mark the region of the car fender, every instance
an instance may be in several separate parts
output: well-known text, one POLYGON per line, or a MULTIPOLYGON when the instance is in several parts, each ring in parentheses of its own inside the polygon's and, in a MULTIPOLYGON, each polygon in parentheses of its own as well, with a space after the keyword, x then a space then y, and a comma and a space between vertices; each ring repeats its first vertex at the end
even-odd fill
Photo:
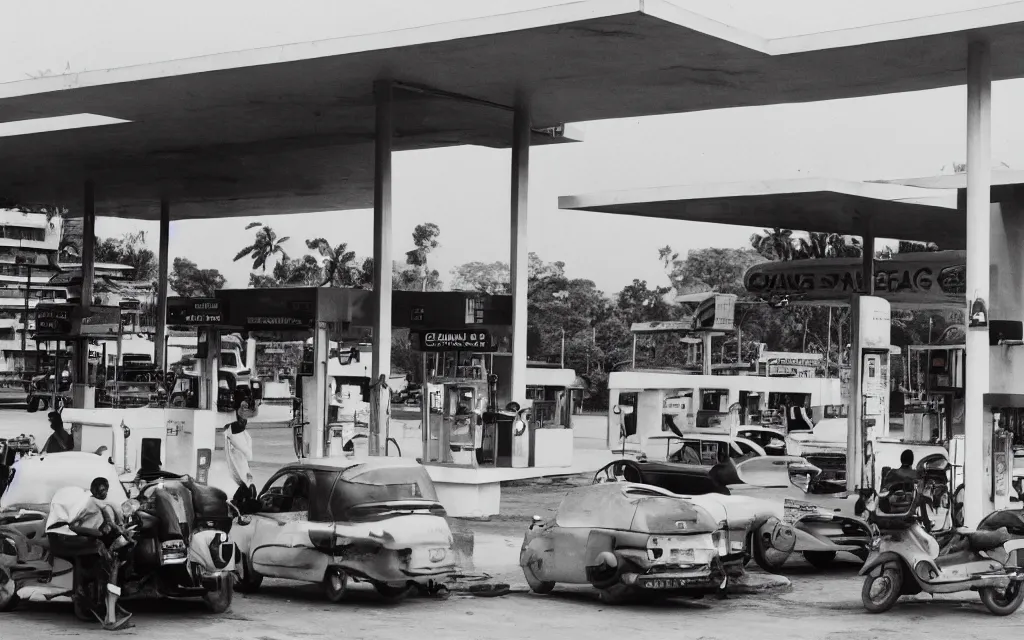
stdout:
POLYGON ((521 569, 528 570, 539 580, 544 581, 549 579, 549 563, 544 561, 554 558, 554 543, 552 538, 553 528, 550 523, 538 523, 526 531, 521 549, 519 562, 521 569))

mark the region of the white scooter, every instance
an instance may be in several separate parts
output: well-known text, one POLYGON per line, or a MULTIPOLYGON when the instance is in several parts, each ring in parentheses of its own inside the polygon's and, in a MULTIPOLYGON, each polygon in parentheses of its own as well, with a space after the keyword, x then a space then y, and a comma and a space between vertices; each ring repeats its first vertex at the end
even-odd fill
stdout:
POLYGON ((995 615, 1006 616, 1016 611, 1024 601, 1024 570, 1019 566, 1024 554, 1024 515, 1016 511, 997 511, 984 518, 976 531, 957 529, 932 536, 922 525, 921 517, 927 498, 916 483, 897 486, 872 498, 868 502, 872 522, 878 526, 880 534, 871 542, 871 552, 859 574, 865 577, 862 589, 862 604, 870 613, 882 613, 892 608, 901 595, 914 595, 918 593, 955 593, 970 590, 978 591, 983 604, 995 615), (879 510, 879 503, 888 507, 879 510))

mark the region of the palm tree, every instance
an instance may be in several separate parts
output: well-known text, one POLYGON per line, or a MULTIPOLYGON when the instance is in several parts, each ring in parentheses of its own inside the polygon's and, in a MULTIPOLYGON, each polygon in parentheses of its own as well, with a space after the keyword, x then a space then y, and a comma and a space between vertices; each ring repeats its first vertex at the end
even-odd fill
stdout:
POLYGON ((247 256, 253 260, 252 269, 266 271, 267 263, 274 255, 279 254, 282 260, 287 260, 288 256, 282 245, 290 239, 289 236, 278 238, 275 232, 269 226, 265 226, 260 222, 253 222, 246 226, 246 230, 258 228, 253 243, 244 248, 234 257, 233 261, 237 261, 247 256))
POLYGON ((763 232, 753 234, 750 238, 752 248, 767 259, 774 260, 781 260, 785 261, 792 260, 794 256, 793 230, 774 228, 772 230, 764 229, 763 232))
POLYGON ((309 250, 317 250, 323 259, 323 280, 319 286, 337 285, 344 287, 356 286, 359 280, 358 273, 359 268, 354 264, 355 252, 347 250, 347 243, 341 243, 333 248, 325 238, 318 238, 313 240, 306 240, 306 245, 309 250))

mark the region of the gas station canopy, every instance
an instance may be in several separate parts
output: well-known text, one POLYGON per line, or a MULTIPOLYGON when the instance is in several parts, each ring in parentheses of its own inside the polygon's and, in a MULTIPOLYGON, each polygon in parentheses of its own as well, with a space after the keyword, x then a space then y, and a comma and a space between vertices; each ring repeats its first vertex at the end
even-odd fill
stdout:
POLYGON ((715 184, 674 186, 559 197, 559 208, 752 227, 766 226, 852 235, 864 235, 868 221, 874 237, 934 242, 944 249, 961 249, 965 246, 966 220, 962 211, 931 202, 941 201, 935 190, 883 183, 867 183, 821 178, 715 184))
POLYGON ((103 215, 157 219, 161 195, 173 202, 173 219, 186 219, 364 208, 372 204, 374 113, 373 80, 395 81, 395 150, 421 149, 470 144, 505 148, 512 143, 512 106, 529 107, 537 143, 575 138, 561 123, 736 107, 836 99, 964 85, 968 39, 990 41, 993 79, 1024 77, 1024 2, 860 28, 770 40, 729 27, 662 0, 588 0, 546 8, 403 30, 27 80, 0 85, 0 120, 6 123, 83 114, 121 119, 125 122, 28 135, 8 135, 0 149, 0 196, 26 204, 66 204, 77 212, 85 179, 96 182, 96 209, 103 215))

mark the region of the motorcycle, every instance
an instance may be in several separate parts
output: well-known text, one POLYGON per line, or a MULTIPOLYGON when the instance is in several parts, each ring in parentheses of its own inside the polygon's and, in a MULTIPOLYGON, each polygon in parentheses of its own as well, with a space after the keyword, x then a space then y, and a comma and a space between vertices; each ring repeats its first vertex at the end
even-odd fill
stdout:
POLYGON ((72 599, 76 615, 85 620, 96 618, 107 624, 124 622, 111 607, 117 598, 166 597, 181 598, 200 597, 213 613, 223 613, 231 606, 233 591, 236 549, 228 536, 234 516, 226 496, 219 490, 195 484, 185 475, 151 482, 122 480, 130 499, 122 504, 122 514, 126 523, 125 530, 130 546, 119 563, 115 564, 118 577, 117 586, 108 586, 109 580, 103 577, 106 571, 99 562, 104 554, 93 541, 77 536, 48 531, 53 555, 73 564, 72 599))
POLYGON ((982 602, 991 613, 1001 616, 1011 615, 1024 601, 1024 569, 1019 565, 1024 558, 1024 517, 1020 512, 996 511, 981 521, 976 531, 957 529, 931 535, 923 524, 928 522, 926 507, 932 500, 918 482, 896 485, 871 497, 868 504, 871 520, 878 528, 880 534, 872 540, 870 554, 859 574, 865 578, 862 589, 862 604, 869 613, 880 613, 890 610, 901 596, 921 593, 955 593, 970 590, 978 591, 982 602))

